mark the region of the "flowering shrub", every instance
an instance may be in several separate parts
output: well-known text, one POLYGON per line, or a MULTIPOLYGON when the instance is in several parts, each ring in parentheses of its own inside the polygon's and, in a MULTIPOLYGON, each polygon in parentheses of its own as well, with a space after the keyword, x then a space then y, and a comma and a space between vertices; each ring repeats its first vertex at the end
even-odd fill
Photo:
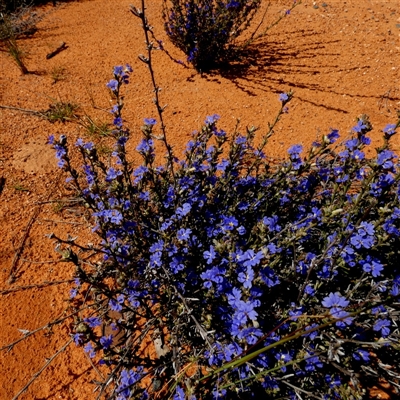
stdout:
POLYGON ((249 25, 260 6, 262 0, 224 0, 220 1, 208 0, 163 0, 163 16, 165 29, 172 43, 184 52, 187 56, 187 60, 198 70, 206 71, 225 58, 229 54, 236 39, 249 25))
MULTIPOLYGON (((200 130, 194 133, 181 159, 174 156, 173 164, 155 165, 156 119, 144 119, 142 140, 136 149, 144 161, 136 168, 129 160, 126 147, 130 134, 123 122, 121 88, 128 83, 132 68, 114 67, 114 77, 107 85, 117 101, 112 109, 115 141, 112 164, 100 158, 93 143, 78 140, 76 145, 83 159, 83 167, 78 171, 70 158, 67 137, 51 138, 61 168, 69 173, 69 178, 93 217, 94 231, 101 239, 98 245, 81 246, 69 239, 56 238, 64 259, 76 264, 75 286, 71 292, 71 302, 76 308, 86 305, 74 325, 73 339, 94 360, 109 372, 99 386, 109 399, 171 398, 175 399, 260 398, 297 398, 296 395, 324 399, 363 398, 363 378, 380 376, 398 384, 399 372, 393 361, 399 358, 398 327, 400 284, 400 178, 398 157, 390 148, 390 141, 400 123, 387 125, 383 130, 384 142, 372 159, 364 154, 371 141, 367 134, 372 128, 366 116, 360 117, 352 130, 354 136, 338 146, 339 131, 332 129, 304 155, 300 144, 289 147, 287 161, 275 165, 266 158, 264 149, 273 127, 263 137, 259 146, 254 144, 256 129, 250 127, 244 135, 236 131, 230 136, 217 126, 219 115, 208 116, 200 130)), ((281 106, 276 121, 286 112, 292 93, 280 95, 281 106)))
MULTIPOLYGON (((163 15, 165 30, 173 44, 184 52, 187 56, 187 61, 193 65, 198 71, 207 71, 222 62, 235 57, 237 46, 236 40, 249 26, 260 7, 262 0, 163 0, 163 15)), ((297 5, 295 0, 292 9, 297 5)), ((285 12, 290 14, 290 9, 285 12)), ((253 38, 256 31, 254 31, 252 37, 253 38)))

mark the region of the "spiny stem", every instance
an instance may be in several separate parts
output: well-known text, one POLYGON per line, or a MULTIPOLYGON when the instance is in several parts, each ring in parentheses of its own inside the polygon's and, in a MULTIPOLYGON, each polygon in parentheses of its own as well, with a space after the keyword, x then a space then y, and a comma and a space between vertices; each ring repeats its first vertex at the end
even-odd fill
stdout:
POLYGON ((89 308, 88 306, 81 308, 63 317, 60 317, 51 321, 44 325, 34 330, 27 333, 21 338, 0 348, 0 351, 7 349, 9 351, 17 344, 40 331, 50 328, 54 325, 60 324, 61 323, 69 318, 74 315, 79 313, 80 312, 84 309, 89 308))
MULTIPOLYGON (((45 281, 41 283, 23 286, 20 286, 8 289, 2 290, 0 291, 0 295, 8 294, 10 293, 19 291, 24 290, 36 288, 41 288, 49 286, 62 284, 65 283, 69 283, 73 281, 73 279, 66 279, 68 280, 54 281, 45 281)), ((24 261, 30 261, 28 260, 21 260, 24 261)), ((59 262, 58 259, 57 261, 53 261, 55 262, 59 262)))
POLYGON ((34 374, 30 381, 14 396, 12 400, 17 400, 21 394, 23 394, 29 387, 40 375, 51 363, 54 359, 64 351, 65 351, 68 346, 73 342, 72 338, 66 342, 51 358, 49 358, 42 368, 34 374))
POLYGON ((280 381, 293 389, 297 391, 299 391, 305 394, 310 398, 314 398, 319 400, 323 400, 323 397, 316 396, 310 392, 300 388, 296 386, 291 384, 288 382, 284 380, 280 381))
POLYGON ((139 59, 148 65, 149 70, 155 96, 154 101, 160 121, 161 130, 162 132, 161 140, 164 144, 166 148, 168 155, 168 166, 170 169, 172 177, 175 181, 174 167, 173 163, 174 161, 174 157, 171 145, 167 142, 166 128, 163 117, 163 112, 166 106, 161 107, 160 103, 159 94, 160 89, 156 82, 154 71, 152 63, 152 56, 153 44, 150 40, 148 32, 151 32, 151 28, 148 23, 145 12, 145 1, 141 0, 141 4, 142 10, 139 10, 131 5, 131 12, 136 16, 140 18, 142 22, 142 26, 145 37, 145 40, 147 48, 147 60, 144 56, 139 56, 139 59))

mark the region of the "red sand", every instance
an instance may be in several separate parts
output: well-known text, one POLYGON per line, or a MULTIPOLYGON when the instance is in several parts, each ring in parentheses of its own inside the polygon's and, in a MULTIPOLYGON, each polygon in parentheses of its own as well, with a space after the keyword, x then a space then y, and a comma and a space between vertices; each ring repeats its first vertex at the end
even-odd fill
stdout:
MULTIPOLYGON (((247 125, 257 125, 263 133, 279 108, 278 94, 293 89, 295 97, 269 143, 268 155, 281 158, 290 144, 299 143, 307 146, 335 126, 345 137, 360 114, 368 114, 375 129, 372 134, 373 139, 380 138, 380 129, 396 120, 396 108, 400 108, 400 5, 398 1, 332 0, 325 3, 306 0, 256 45, 260 54, 244 68, 218 74, 200 74, 174 63, 162 52, 155 52, 155 70, 163 104, 168 104, 165 114, 168 136, 179 154, 193 130, 199 128, 207 115, 217 113, 222 116, 219 126, 231 131, 239 117, 243 131, 247 125)), ((90 227, 84 216, 74 204, 53 202, 73 196, 65 189, 62 173, 57 169, 53 151, 45 144, 49 135, 67 134, 72 144, 79 136, 89 137, 83 128, 74 123, 51 123, 34 115, 14 110, 0 108, 0 178, 6 178, 0 197, 0 289, 0 348, 22 337, 20 329, 33 330, 58 317, 66 308, 69 288, 67 284, 8 292, 3 291, 27 285, 72 278, 73 265, 53 262, 59 258, 52 242, 45 235, 52 232, 65 236, 69 233, 83 242, 90 239, 90 227), (9 284, 10 272, 16 273, 16 280, 9 284)), ((105 111, 111 107, 105 83, 110 79, 113 66, 130 62, 135 69, 130 84, 125 89, 125 115, 135 139, 139 140, 139 128, 143 118, 156 117, 148 71, 137 55, 146 52, 140 22, 129 11, 130 0, 82 0, 39 9, 45 14, 35 35, 17 43, 28 52, 27 67, 31 73, 23 76, 7 52, 0 52, 0 105, 45 111, 53 101, 68 101, 80 105, 79 114, 109 123, 110 115, 105 111), (47 61, 46 56, 63 42, 68 48, 47 61)), ((69 338, 69 324, 61 324, 30 337, 0 356, 0 400, 10 400, 69 338)), ((99 378, 82 351, 72 345, 53 361, 20 399, 94 399, 92 380, 99 378)), ((184 55, 169 43, 162 28, 161 0, 148 1, 148 17, 155 32, 176 59, 184 59, 184 55)), ((268 17, 271 22, 291 3, 283 0, 273 2, 268 17)), ((370 398, 388 399, 391 395, 374 387, 370 392, 370 398)), ((398 151, 400 137, 392 139, 398 151)))

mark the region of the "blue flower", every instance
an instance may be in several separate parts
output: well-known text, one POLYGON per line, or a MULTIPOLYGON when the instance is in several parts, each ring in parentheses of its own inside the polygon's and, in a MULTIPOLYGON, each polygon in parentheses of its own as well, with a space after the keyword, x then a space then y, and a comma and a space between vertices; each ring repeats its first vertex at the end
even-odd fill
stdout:
MULTIPOLYGON (((293 357, 288 353, 278 352, 275 356, 276 359, 282 363, 285 364, 289 363, 292 359, 293 357)), ((286 372, 286 366, 282 366, 281 369, 284 372, 286 372)))
POLYGON ((373 330, 376 331, 381 331, 382 337, 385 337, 389 335, 390 334, 390 330, 389 328, 391 325, 390 321, 386 319, 380 319, 376 321, 373 327, 373 330))
POLYGON ((157 267, 161 267, 162 263, 162 252, 160 251, 158 251, 154 253, 150 256, 150 267, 153 268, 157 267))
POLYGON ((363 247, 368 249, 372 247, 374 243, 374 237, 370 236, 363 236, 359 234, 356 234, 352 236, 350 240, 351 244, 357 249, 359 249, 363 247))
POLYGON ((85 150, 90 151, 94 149, 95 147, 93 143, 94 142, 88 142, 83 145, 83 146, 85 150))
POLYGON ((264 257, 263 252, 259 250, 256 254, 253 249, 249 249, 240 257, 240 261, 243 262, 244 267, 250 267, 258 265, 264 257))
POLYGON ((381 275, 381 271, 383 270, 383 265, 376 259, 368 255, 365 260, 362 260, 359 262, 362 267, 364 271, 364 272, 371 273, 373 277, 377 277, 381 275))
POLYGON ((118 128, 122 128, 123 124, 123 121, 121 117, 117 117, 113 120, 113 124, 118 128))
POLYGON ((298 144, 290 147, 287 152, 288 152, 288 154, 292 156, 297 155, 301 153, 303 149, 303 146, 298 144))
POLYGON ((334 293, 331 292, 328 296, 324 298, 322 302, 321 302, 323 306, 328 308, 335 307, 346 307, 349 305, 349 301, 338 292, 334 293))
POLYGON ((323 367, 323 363, 321 361, 318 356, 313 355, 309 355, 306 359, 305 357, 306 364, 305 369, 308 373, 309 372, 315 371, 316 368, 321 368, 323 367))
POLYGON ((331 127, 331 131, 327 136, 328 139, 330 144, 333 144, 340 136, 339 131, 336 129, 332 129, 331 127))
POLYGON ((173 257, 172 260, 169 265, 171 270, 173 274, 176 274, 184 269, 184 264, 182 263, 183 259, 183 257, 179 257, 181 256, 177 257, 173 257))
POLYGON ((173 400, 184 400, 186 399, 185 394, 182 388, 179 385, 176 387, 176 391, 174 397, 173 395, 173 400))
POLYGON ((79 288, 71 288, 69 294, 70 292, 70 298, 72 299, 76 297, 79 292, 79 288))
POLYGON ((284 103, 288 101, 289 97, 287 93, 283 93, 279 95, 279 102, 280 100, 283 104, 284 103))
POLYGON ((144 176, 148 171, 148 169, 147 167, 142 165, 135 169, 135 170, 133 173, 134 177, 137 178, 133 181, 136 183, 140 182, 140 180, 142 180, 144 176))
POLYGON ((352 151, 357 148, 357 147, 359 144, 359 142, 357 138, 355 138, 353 139, 347 140, 345 143, 345 145, 348 150, 352 151))
POLYGON ((118 86, 118 81, 114 79, 113 79, 109 81, 106 85, 109 89, 115 92, 116 90, 117 92, 118 86))
POLYGON ((236 310, 235 316, 240 325, 246 324, 247 320, 247 319, 252 320, 256 320, 258 315, 258 314, 254 309, 254 303, 250 301, 244 302, 246 301, 239 300, 234 303, 234 307, 236 310))
POLYGON ((143 153, 145 154, 153 150, 153 141, 150 139, 143 139, 136 148, 136 149, 139 153, 143 153))
POLYGON ((84 347, 84 351, 88 354, 90 358, 94 358, 96 354, 95 353, 94 349, 91 343, 92 342, 88 342, 84 347))
POLYGON ((124 70, 123 66, 115 66, 113 70, 114 75, 118 76, 122 76, 124 71, 124 70))
POLYGON ((241 332, 237 334, 238 339, 244 339, 249 345, 253 345, 256 344, 259 339, 259 338, 263 336, 263 334, 261 330, 253 327, 248 327, 250 328, 245 328, 240 331, 241 332))
POLYGON ((272 287, 278 285, 280 282, 279 278, 276 275, 273 270, 269 267, 264 267, 266 268, 261 269, 260 274, 262 280, 268 287, 272 287))
POLYGON ((213 396, 212 399, 215 400, 219 399, 220 398, 225 398, 226 393, 227 393, 226 389, 219 389, 217 388, 213 390, 212 395, 213 396))
POLYGON ((222 222, 221 227, 224 232, 232 231, 237 225, 238 227, 238 222, 236 218, 232 216, 222 216, 222 222))
POLYGON ((399 285, 395 283, 394 283, 390 292, 391 295, 395 297, 399 296, 400 294, 400 285, 399 285))
POLYGON ((375 232, 375 228, 373 224, 372 223, 363 221, 364 222, 361 222, 359 229, 358 227, 358 232, 360 235, 367 236, 373 236, 375 232))
POLYGON ((205 287, 209 289, 212 287, 212 282, 214 282, 218 284, 222 283, 224 279, 223 277, 226 271, 224 268, 218 267, 214 267, 210 269, 209 269, 202 273, 201 273, 200 277, 205 281, 204 286, 205 287))
POLYGON ((271 217, 264 217, 262 221, 264 225, 266 225, 272 233, 273 232, 278 232, 281 230, 281 226, 278 223, 279 219, 278 216, 275 215, 271 217))
POLYGON ((102 348, 106 350, 110 348, 113 342, 113 335, 111 334, 107 336, 102 336, 100 339, 100 344, 104 347, 102 348))
POLYGON ((313 296, 315 294, 315 290, 312 286, 312 285, 307 284, 304 290, 304 292, 308 295, 313 296))
POLYGON ((279 390, 279 386, 276 380, 271 377, 267 375, 266 375, 262 383, 261 383, 263 387, 264 388, 268 390, 278 391, 279 390))
POLYGON ((238 276, 238 281, 242 283, 244 288, 248 289, 252 287, 252 282, 254 279, 254 271, 249 265, 246 270, 246 272, 240 272, 238 276))
POLYGON ((237 229, 238 234, 242 236, 243 235, 246 233, 246 229, 242 226, 239 226, 237 229))
POLYGON ((142 200, 146 201, 150 201, 151 197, 150 198, 150 193, 149 191, 145 191, 138 194, 140 195, 138 197, 142 200))
POLYGON ((366 128, 368 127, 362 122, 364 121, 360 120, 362 119, 358 120, 357 124, 352 128, 353 131, 357 133, 360 133, 366 128))
POLYGON ((240 3, 238 1, 230 0, 232 1, 228 1, 230 2, 226 4, 226 9, 232 8, 236 8, 240 6, 240 3))
POLYGON ((362 160, 366 157, 365 156, 364 152, 363 152, 359 150, 355 150, 353 153, 352 158, 356 160, 362 160))
POLYGON ((370 361, 369 356, 369 352, 361 349, 359 349, 353 353, 353 358, 358 361, 363 361, 368 362, 370 361))
POLYGON ((345 329, 346 325, 351 325, 354 319, 355 318, 350 317, 350 314, 339 307, 332 307, 330 310, 330 314, 335 318, 340 320, 336 322, 336 326, 343 328, 345 329))
POLYGON ((97 317, 87 317, 89 318, 84 318, 84 322, 85 322, 90 326, 88 327, 94 328, 101 325, 102 323, 101 319, 97 317))
POLYGON ((108 171, 105 179, 107 182, 111 182, 111 181, 116 179, 118 176, 122 175, 122 171, 118 170, 113 169, 115 168, 110 167, 108 171))
POLYGON ((207 116, 204 123, 207 125, 211 125, 213 124, 220 119, 220 116, 218 114, 214 114, 210 116, 207 116))
POLYGON ((244 145, 247 141, 246 137, 241 135, 240 135, 235 139, 235 143, 239 145, 244 145))
POLYGON ((122 400, 129 399, 131 396, 131 390, 133 390, 133 385, 141 379, 142 375, 142 367, 138 367, 136 372, 133 370, 129 370, 123 369, 120 375, 121 379, 120 380, 120 384, 117 389, 118 396, 117 399, 122 400))
POLYGON ((209 249, 209 251, 205 251, 203 254, 204 259, 207 261, 207 264, 211 264, 215 258, 216 257, 216 253, 214 248, 215 247, 211 245, 209 249))
POLYGON ((328 385, 332 388, 337 387, 341 385, 341 382, 340 377, 336 376, 331 377, 330 375, 326 375, 325 378, 326 382, 330 384, 328 385))
POLYGON ((396 132, 396 125, 394 124, 387 124, 383 130, 383 131, 387 137, 394 135, 396 132))
POLYGON ((156 119, 152 118, 145 118, 144 120, 144 124, 149 126, 153 126, 157 123, 156 119))
POLYGON ((364 135, 361 135, 360 138, 360 142, 364 145, 369 145, 371 143, 371 139, 368 137, 364 135))
POLYGON ((191 209, 191 205, 189 203, 185 203, 181 206, 183 207, 178 207, 176 211, 176 215, 181 218, 181 217, 185 216, 189 213, 191 209))
POLYGON ((124 295, 120 294, 115 301, 115 299, 110 299, 109 302, 109 306, 111 310, 118 312, 122 310, 122 305, 124 302, 124 295))
POLYGON ((378 154, 377 160, 377 164, 385 169, 390 169, 393 167, 393 163, 392 160, 395 156, 393 152, 389 150, 384 150, 378 154))
POLYGON ((318 328, 318 325, 315 323, 305 327, 305 332, 313 330, 312 332, 306 333, 302 336, 306 337, 310 337, 311 340, 314 340, 318 335, 318 329, 315 328, 318 328))
POLYGON ((83 334, 79 333, 77 333, 73 335, 73 339, 75 344, 78 346, 82 344, 83 340, 83 334))
POLYGON ((183 228, 179 230, 178 229, 177 235, 177 239, 181 241, 187 241, 190 237, 191 232, 192 234, 192 230, 188 228, 189 229, 185 229, 183 228))

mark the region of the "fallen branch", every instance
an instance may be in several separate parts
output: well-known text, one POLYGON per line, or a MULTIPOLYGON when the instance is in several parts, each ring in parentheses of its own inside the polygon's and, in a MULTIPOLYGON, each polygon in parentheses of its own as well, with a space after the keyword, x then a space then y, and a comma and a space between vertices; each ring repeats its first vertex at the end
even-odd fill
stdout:
MULTIPOLYGON (((29 234, 30 229, 40 213, 41 209, 40 201, 38 205, 35 210, 26 227, 24 235, 19 245, 17 250, 14 255, 9 274, 8 284, 12 284, 16 279, 16 273, 17 271, 16 266, 23 252, 24 246, 29 234)), ((49 193, 43 201, 49 201, 52 193, 49 193)), ((57 184, 62 174, 60 174, 57 179, 56 184, 57 184)))
POLYGON ((18 292, 16 291, 31 289, 36 288, 40 288, 55 285, 66 283, 69 283, 73 281, 73 279, 67 279, 69 280, 53 281, 45 281, 39 284, 35 284, 23 286, 20 286, 8 289, 2 290, 0 291, 0 295, 8 294, 14 292, 18 292))
POLYGON ((20 111, 26 113, 40 116, 44 116, 45 114, 44 112, 40 111, 33 110, 17 107, 12 106, 0 105, 0 108, 5 109, 20 111))
POLYGON ((16 266, 20 257, 22 254, 24 247, 26 241, 29 235, 30 229, 32 226, 35 219, 36 219, 40 212, 40 207, 37 207, 34 212, 27 225, 25 229, 25 232, 16 252, 15 252, 10 270, 9 275, 8 283, 11 284, 16 280, 16 266))
POLYGON ((53 360, 67 348, 73 341, 72 337, 71 339, 62 346, 53 356, 49 358, 42 368, 34 374, 30 381, 15 395, 12 400, 17 400, 21 394, 25 392, 29 387, 40 375, 50 364, 53 360))
POLYGON ((53 52, 49 53, 46 55, 46 59, 49 59, 53 57, 62 51, 66 49, 67 49, 66 43, 64 42, 62 42, 60 46, 55 50, 53 52))
MULTIPOLYGON (((57 318, 50 322, 32 331, 26 331, 21 338, 0 348, 0 351, 7 349, 7 351, 11 351, 14 346, 20 342, 35 334, 40 331, 50 328, 55 325, 59 324, 71 317, 86 309, 91 308, 88 306, 84 306, 86 307, 81 307, 81 308, 72 312, 65 316, 57 318)), ((22 330, 19 331, 22 332, 22 330)))

